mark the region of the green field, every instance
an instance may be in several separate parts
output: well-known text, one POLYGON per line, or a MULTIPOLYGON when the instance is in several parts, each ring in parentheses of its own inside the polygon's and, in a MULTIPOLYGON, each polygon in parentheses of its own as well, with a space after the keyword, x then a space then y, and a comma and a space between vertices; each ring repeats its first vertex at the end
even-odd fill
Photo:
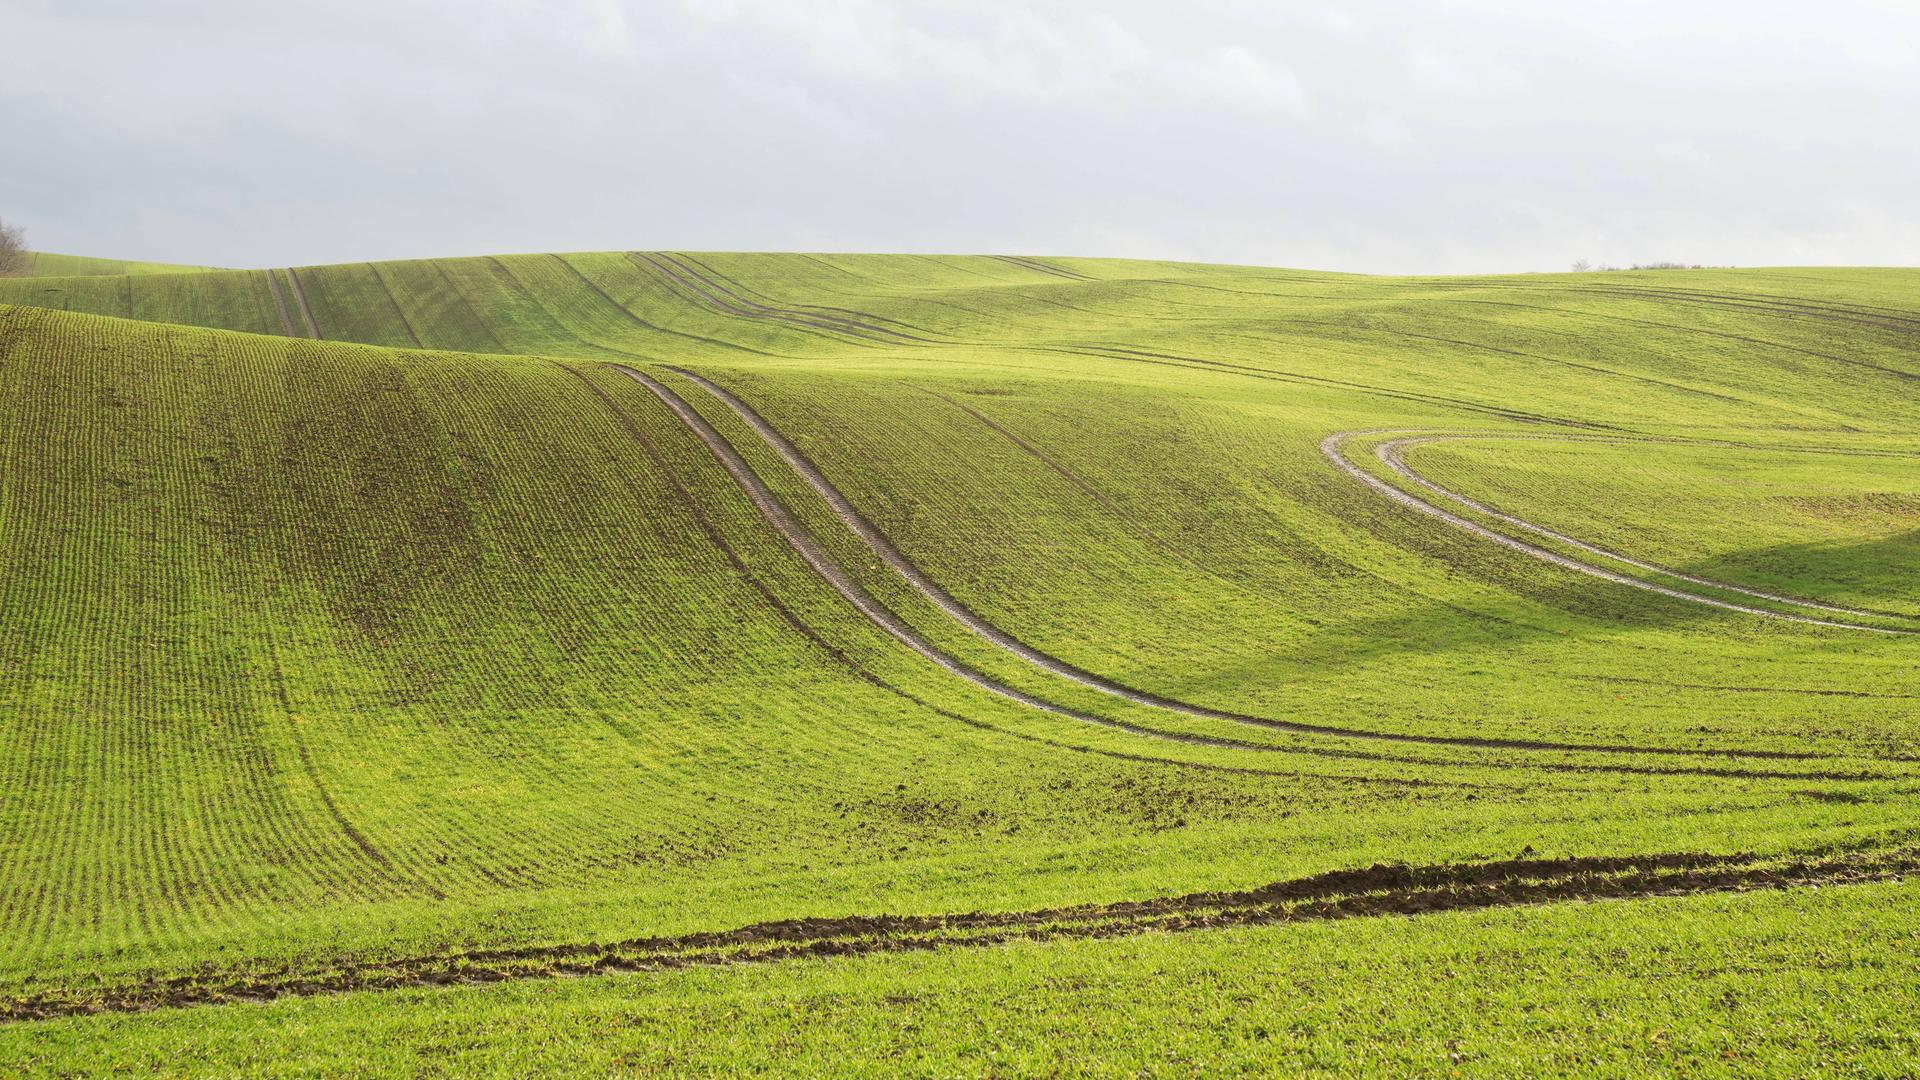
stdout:
POLYGON ((340 1072, 374 1043, 384 1071, 711 1070, 971 1073, 1295 1071, 1904 1071, 1916 1053, 1920 926, 1907 876, 1920 864, 1920 271, 1804 269, 1405 279, 1119 260, 609 252, 226 271, 0 279, 0 1071, 340 1072))
POLYGON ((86 276, 126 276, 196 272, 210 270, 214 268, 165 263, 123 260, 40 252, 27 252, 23 266, 18 271, 21 276, 39 278, 56 278, 86 276))

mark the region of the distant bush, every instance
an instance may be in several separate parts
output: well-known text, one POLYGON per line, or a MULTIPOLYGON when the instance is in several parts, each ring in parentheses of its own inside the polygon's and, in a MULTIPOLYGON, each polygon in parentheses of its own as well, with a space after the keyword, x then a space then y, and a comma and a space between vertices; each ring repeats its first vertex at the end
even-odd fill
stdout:
POLYGON ((1732 267, 1716 267, 1707 265, 1668 261, 1634 264, 1624 267, 1601 264, 1597 266, 1586 259, 1578 259, 1571 264, 1571 271, 1576 272, 1588 272, 1592 271, 1605 272, 1663 270, 1684 270, 1727 269, 1732 267))
POLYGON ((24 232, 18 227, 8 225, 4 220, 0 220, 0 276, 7 276, 23 272, 26 267, 27 257, 24 232))

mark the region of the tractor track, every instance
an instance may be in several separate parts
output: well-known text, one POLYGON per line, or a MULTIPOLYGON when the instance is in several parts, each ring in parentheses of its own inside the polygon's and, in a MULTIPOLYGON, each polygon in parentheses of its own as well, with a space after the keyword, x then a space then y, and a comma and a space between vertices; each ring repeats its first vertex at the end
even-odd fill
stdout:
POLYGON ((274 307, 285 336, 290 337, 297 336, 290 317, 284 297, 272 270, 265 270, 264 274, 274 307))
POLYGON ((284 272, 290 289, 310 338, 320 341, 321 337, 304 291, 300 284, 295 269, 288 267, 284 272))
POLYGON ((1002 255, 990 256, 990 258, 1030 271, 1071 281, 1084 282, 1096 280, 1089 276, 1044 262, 1036 258, 1002 255))
MULTIPOLYGON (((1687 583, 1786 605, 1859 618, 1910 619, 1899 613, 1847 607, 1757 590, 1719 580, 1692 575, 1663 565, 1641 560, 1588 543, 1506 513, 1422 477, 1403 461, 1403 452, 1416 446, 1445 441, 1503 437, 1498 435, 1437 434, 1398 438, 1382 443, 1375 448, 1376 456, 1397 474, 1417 485, 1448 500, 1505 523, 1560 542, 1587 553, 1687 583)), ((1586 439, 1576 436, 1523 435, 1505 437, 1536 439, 1571 439, 1581 441, 1615 441, 1586 439)))
POLYGON ((1621 585, 1683 601, 1760 617, 1825 628, 1910 637, 1920 631, 1864 625, 1772 610, 1687 592, 1605 569, 1507 535, 1420 498, 1370 474, 1350 462, 1339 451, 1349 438, 1387 433, 1375 431, 1354 431, 1329 434, 1319 443, 1321 452, 1336 468, 1394 502, 1539 561, 1621 585))
MULTIPOLYGON (((691 430, 747 495, 762 518, 773 526, 809 567, 866 618, 918 654, 951 673, 997 695, 1052 714, 1149 737, 1215 748, 1269 752, 1295 752, 1293 748, 1152 729, 1060 706, 995 680, 945 653, 855 583, 781 503, 734 447, 673 391, 646 374, 624 365, 614 365, 615 370, 640 383, 691 430)), ((1297 751, 1328 756, 1369 758, 1363 755, 1331 751, 1297 751)))
POLYGON ((629 252, 627 257, 637 265, 651 269, 703 305, 713 310, 736 317, 774 322, 812 333, 848 337, 869 345, 918 345, 936 343, 927 339, 845 317, 808 313, 794 309, 764 305, 738 295, 693 267, 664 252, 629 252))
MULTIPOLYGON (((1179 714, 1301 735, 1483 750, 1507 750, 1816 761, 1824 756, 1805 752, 1618 745, 1384 732, 1259 717, 1187 703, 1112 681, 1030 646, 977 614, 938 585, 906 557, 828 481, 809 458, 747 404, 723 388, 693 372, 670 366, 664 368, 701 388, 735 413, 826 503, 829 510, 883 562, 937 608, 983 640, 1041 670, 1122 700, 1179 714)), ((1142 734, 1240 749, 1277 750, 1274 746, 1162 732, 1070 710, 996 682, 942 653, 847 577, 726 440, 671 390, 646 374, 618 365, 615 369, 643 384, 684 421, 730 471, 764 516, 836 590, 903 643, 956 674, 1036 708, 1142 734)), ((1525 763, 1528 768, 1754 776, 1755 770, 1655 769, 1622 765, 1582 765, 1555 763, 1525 763)), ((1866 779, 1861 774, 1826 774, 1828 779, 1866 779)))
POLYGON ((754 572, 704 511, 633 417, 600 387, 576 369, 553 360, 553 364, 577 378, 601 401, 641 448, 657 472, 668 481, 681 504, 687 508, 709 540, 733 568, 788 626, 857 678, 945 718, 978 729, 1055 748, 1121 760, 1231 774, 1382 784, 1393 786, 1456 786, 1437 782, 1408 779, 1309 774, 1296 770, 1271 770, 1162 757, 1076 745, 1036 735, 1010 730, 948 710, 891 683, 827 640, 775 594, 759 574, 754 572))
POLYGON ((352 960, 308 967, 285 965, 19 992, 0 1000, 0 1022, 10 1023, 366 991, 470 985, 597 974, 646 972, 1038 942, 1112 939, 1138 935, 1524 907, 1558 903, 1674 897, 1898 881, 1920 869, 1920 851, 1897 847, 1891 850, 1773 856, 1697 853, 1514 859, 1425 865, 1384 864, 1288 879, 1245 890, 1195 893, 1103 904, 949 914, 866 914, 767 921, 724 930, 622 940, 429 953, 378 960, 352 960))
POLYGON ((753 289, 734 279, 727 277, 692 255, 682 252, 672 254, 675 260, 694 269, 712 283, 737 297, 758 301, 770 309, 804 315, 839 317, 877 332, 901 331, 900 336, 917 342, 931 344, 970 344, 952 339, 925 336, 937 332, 892 318, 841 307, 784 302, 753 289))

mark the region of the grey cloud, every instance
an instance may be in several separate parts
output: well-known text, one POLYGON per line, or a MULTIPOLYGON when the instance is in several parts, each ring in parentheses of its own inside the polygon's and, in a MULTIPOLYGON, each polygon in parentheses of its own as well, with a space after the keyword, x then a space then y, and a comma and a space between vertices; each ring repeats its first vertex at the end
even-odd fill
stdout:
POLYGON ((12 152, 0 176, 0 211, 48 249, 229 265, 263 265, 500 251, 635 247, 1076 253, 1417 272, 1559 269, 1578 256, 1607 262, 1666 258, 1732 263, 1920 263, 1920 146, 1909 135, 1920 110, 1920 10, 1903 3, 1620 3, 1582 6, 1467 0, 1445 5, 1363 2, 1316 7, 1224 1, 1209 4, 686 0, 420 0, 414 3, 339 0, 323 9, 219 0, 187 5, 0 1, 23 49, 0 73, 0 137, 12 152))

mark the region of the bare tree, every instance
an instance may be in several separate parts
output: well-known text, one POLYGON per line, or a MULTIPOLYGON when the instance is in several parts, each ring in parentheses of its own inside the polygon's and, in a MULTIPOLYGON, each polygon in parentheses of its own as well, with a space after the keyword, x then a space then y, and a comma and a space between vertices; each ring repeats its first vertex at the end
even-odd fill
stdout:
POLYGON ((1592 269, 1592 265, 1589 260, 1582 258, 1573 262, 1571 268, 1575 272, 1587 272, 1592 269))
POLYGON ((0 220, 0 276, 7 276, 25 272, 27 265, 27 255, 24 232, 19 227, 8 225, 4 220, 0 220))

